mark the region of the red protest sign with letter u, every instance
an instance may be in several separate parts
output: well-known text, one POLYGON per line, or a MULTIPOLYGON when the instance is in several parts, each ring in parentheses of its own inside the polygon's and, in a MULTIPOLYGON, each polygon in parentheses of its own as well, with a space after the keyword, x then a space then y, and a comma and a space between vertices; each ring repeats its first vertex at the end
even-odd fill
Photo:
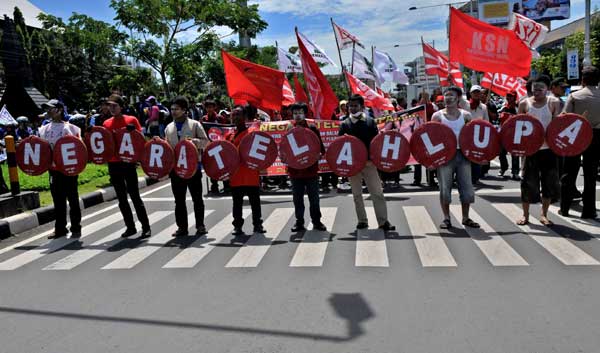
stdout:
POLYGON ((515 156, 529 156, 537 152, 544 143, 544 128, 539 119, 527 114, 520 114, 510 117, 501 127, 500 133, 503 147, 511 154, 515 156))
POLYGON ((174 153, 172 148, 165 140, 155 137, 145 144, 143 156, 141 162, 142 170, 150 177, 154 179, 159 179, 169 174, 173 167, 174 161, 174 153))
POLYGON ((114 155, 115 145, 112 133, 106 128, 99 126, 94 126, 85 136, 85 142, 90 160, 95 164, 106 164, 114 155))
POLYGON ((292 168, 297 169, 304 169, 311 166, 319 160, 320 154, 320 148, 319 139, 314 132, 307 128, 301 127, 296 127, 287 132, 287 133, 282 139, 279 145, 279 154, 282 161, 292 168))
POLYGON ((54 146, 53 153, 53 159, 57 170, 68 176, 74 176, 80 174, 85 168, 88 160, 87 149, 83 141, 77 137, 72 135, 66 135, 57 140, 54 146))
POLYGON ((361 140, 353 136, 345 135, 337 138, 332 142, 327 151, 325 156, 328 164, 333 172, 338 175, 344 177, 354 176, 363 169, 367 161, 367 148, 361 140))
POLYGON ((462 129, 459 136, 459 145, 464 156, 471 161, 479 164, 493 160, 497 156, 499 155, 501 148, 500 136, 493 124, 484 120, 478 119, 470 122, 465 126, 462 129))
POLYGON ((185 139, 187 140, 181 140, 175 147, 174 155, 175 159, 174 172, 181 178, 185 179, 189 179, 193 177, 197 171, 198 167, 198 161, 199 155, 195 145, 192 141, 185 139))
POLYGON ((52 151, 50 145, 47 141, 36 136, 31 136, 22 140, 16 147, 16 157, 19 168, 25 173, 32 176, 40 175, 46 172, 50 167, 52 163, 52 151))
POLYGON ((209 177, 218 180, 226 180, 230 178, 232 174, 236 171, 240 163, 238 152, 238 150, 235 145, 228 141, 213 141, 209 143, 204 152, 202 157, 204 170, 209 177))
POLYGON ((241 164, 251 169, 256 170, 262 170, 268 168, 274 162, 277 157, 277 145, 271 136, 266 133, 258 131, 253 131, 242 138, 239 147, 239 155, 241 164))
POLYGON ((398 131, 389 130, 376 136, 371 142, 369 151, 370 153, 370 158, 378 169, 385 172, 394 172, 404 168, 410 157, 410 145, 408 140, 403 134, 398 131))
POLYGON ((546 130, 546 138, 548 145, 553 152, 560 156, 575 156, 584 152, 591 143, 593 138, 593 130, 591 125, 588 120, 577 114, 569 113, 560 115, 551 121, 546 130))
POLYGON ((447 163, 453 158, 456 153, 457 147, 457 139, 453 131, 447 126, 441 123, 432 121, 424 124, 417 128, 413 133, 410 141, 411 151, 415 159, 424 166, 429 169, 436 168, 447 163))

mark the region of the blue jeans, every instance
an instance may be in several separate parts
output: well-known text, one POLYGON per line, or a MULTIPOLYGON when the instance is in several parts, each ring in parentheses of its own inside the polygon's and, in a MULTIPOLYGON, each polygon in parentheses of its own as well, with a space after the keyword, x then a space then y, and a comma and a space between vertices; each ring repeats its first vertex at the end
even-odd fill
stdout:
POLYGON ((455 173, 461 204, 470 204, 474 202, 474 192, 471 177, 471 162, 465 158, 461 151, 457 150, 456 154, 452 160, 437 169, 440 192, 440 200, 444 203, 451 203, 451 196, 452 186, 455 173))
POLYGON ((304 214, 305 210, 304 201, 304 197, 305 191, 308 196, 309 202, 309 212, 313 225, 320 223, 321 214, 320 210, 319 189, 319 180, 317 176, 313 178, 297 178, 291 179, 292 185, 293 200, 295 209, 296 223, 304 225, 304 214))

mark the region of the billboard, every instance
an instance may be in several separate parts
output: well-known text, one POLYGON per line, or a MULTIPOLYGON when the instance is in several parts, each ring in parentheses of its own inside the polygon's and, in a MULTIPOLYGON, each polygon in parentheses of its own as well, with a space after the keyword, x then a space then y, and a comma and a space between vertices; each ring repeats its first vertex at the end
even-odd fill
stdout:
POLYGON ((495 25, 503 25, 507 24, 513 11, 523 15, 538 22, 551 20, 568 19, 570 16, 570 0, 478 0, 478 9, 479 19, 488 23, 495 25))

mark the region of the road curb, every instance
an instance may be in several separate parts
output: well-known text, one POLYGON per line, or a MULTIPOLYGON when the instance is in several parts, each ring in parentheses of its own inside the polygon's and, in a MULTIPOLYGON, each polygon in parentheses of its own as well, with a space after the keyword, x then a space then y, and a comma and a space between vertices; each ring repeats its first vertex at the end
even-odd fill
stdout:
MULTIPOLYGON (((54 206, 50 205, 33 210, 25 212, 0 220, 0 239, 5 239, 14 235, 31 229, 44 224, 54 221, 55 217, 54 210, 54 206)), ((112 186, 80 196, 79 203, 82 210, 95 206, 101 203, 116 199, 116 192, 112 186)), ((138 177, 138 185, 140 189, 156 184, 159 180, 146 177, 138 177)))

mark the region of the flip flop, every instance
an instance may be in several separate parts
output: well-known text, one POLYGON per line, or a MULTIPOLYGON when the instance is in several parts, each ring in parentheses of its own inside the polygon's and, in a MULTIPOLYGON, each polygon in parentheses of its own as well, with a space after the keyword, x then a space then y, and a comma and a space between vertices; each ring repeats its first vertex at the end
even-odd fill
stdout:
POLYGON ((528 219, 524 218, 522 218, 518 220, 517 219, 516 224, 521 226, 528 225, 529 223, 528 219))
POLYGON ((473 221, 473 220, 469 218, 465 220, 461 223, 465 226, 473 228, 480 228, 480 225, 476 222, 473 221))
POLYGON ((554 223, 548 219, 546 217, 545 221, 541 219, 540 218, 540 223, 545 226, 549 227, 554 225, 554 223))
POLYGON ((439 225, 440 229, 448 229, 452 227, 451 221, 448 219, 444 219, 442 223, 439 225))

